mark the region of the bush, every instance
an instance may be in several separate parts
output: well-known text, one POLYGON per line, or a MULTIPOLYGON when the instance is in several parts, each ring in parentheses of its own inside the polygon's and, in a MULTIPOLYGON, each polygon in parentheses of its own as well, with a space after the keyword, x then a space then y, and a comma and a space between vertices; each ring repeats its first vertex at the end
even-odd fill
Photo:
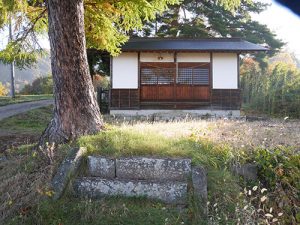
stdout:
POLYGON ((5 86, 0 82, 0 96, 6 96, 8 93, 8 88, 5 86))
POLYGON ((110 86, 109 77, 105 76, 102 76, 97 74, 93 76, 93 85, 95 89, 99 88, 100 87, 104 89, 109 89, 110 86))
POLYGON ((48 77, 40 77, 34 80, 32 84, 25 85, 25 87, 21 90, 20 94, 26 94, 24 95, 33 94, 53 94, 53 80, 51 76, 46 76, 48 77))
POLYGON ((272 150, 268 149, 258 149, 256 152, 255 159, 259 167, 259 177, 262 182, 270 189, 270 201, 269 205, 273 208, 274 212, 284 212, 283 219, 285 222, 285 224, 296 224, 300 223, 300 199, 299 201, 300 193, 300 155, 297 149, 286 147, 280 147, 280 146, 272 150))

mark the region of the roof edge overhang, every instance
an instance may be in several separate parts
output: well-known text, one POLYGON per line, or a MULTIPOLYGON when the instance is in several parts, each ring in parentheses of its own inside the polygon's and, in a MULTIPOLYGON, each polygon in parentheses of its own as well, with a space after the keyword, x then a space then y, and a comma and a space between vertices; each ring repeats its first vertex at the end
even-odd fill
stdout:
POLYGON ((213 52, 218 53, 226 52, 231 53, 250 53, 261 52, 265 52, 270 51, 269 49, 265 49, 249 50, 239 50, 241 49, 233 50, 224 50, 220 49, 216 50, 217 49, 207 50, 200 50, 182 49, 160 49, 156 50, 142 49, 122 49, 122 52, 196 52, 194 53, 198 52, 207 53, 213 52))
POLYGON ((132 38, 121 47, 123 52, 152 52, 169 52, 173 51, 180 52, 227 52, 246 53, 265 52, 269 51, 269 49, 258 44, 251 43, 240 38, 176 38, 168 37, 164 38, 154 37, 147 38, 132 38))

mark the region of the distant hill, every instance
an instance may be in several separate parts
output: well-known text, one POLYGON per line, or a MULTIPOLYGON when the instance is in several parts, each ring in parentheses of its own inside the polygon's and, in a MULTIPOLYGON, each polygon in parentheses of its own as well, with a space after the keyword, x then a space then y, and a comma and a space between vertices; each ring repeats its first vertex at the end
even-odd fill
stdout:
MULTIPOLYGON (((32 81, 38 77, 43 77, 49 75, 51 72, 50 59, 48 56, 39 59, 36 65, 32 66, 31 68, 27 68, 22 70, 20 70, 17 68, 15 68, 15 84, 16 90, 17 92, 21 90, 24 86, 26 84, 32 83, 32 81)), ((6 85, 10 86, 10 65, 5 65, 0 62, 0 82, 1 82, 6 85)))

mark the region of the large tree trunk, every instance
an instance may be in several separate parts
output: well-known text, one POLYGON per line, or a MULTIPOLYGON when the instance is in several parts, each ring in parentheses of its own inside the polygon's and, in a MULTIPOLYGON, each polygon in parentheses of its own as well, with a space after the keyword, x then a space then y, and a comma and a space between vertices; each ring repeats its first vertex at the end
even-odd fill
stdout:
POLYGON ((51 50, 51 62, 54 87, 54 95, 55 101, 54 116, 46 129, 40 139, 39 145, 45 145, 45 143, 53 143, 57 144, 73 140, 82 135, 94 133, 101 130, 103 123, 98 105, 96 99, 88 67, 86 51, 86 47, 84 25, 84 13, 83 0, 48 0, 47 4, 49 23, 49 35, 51 50))

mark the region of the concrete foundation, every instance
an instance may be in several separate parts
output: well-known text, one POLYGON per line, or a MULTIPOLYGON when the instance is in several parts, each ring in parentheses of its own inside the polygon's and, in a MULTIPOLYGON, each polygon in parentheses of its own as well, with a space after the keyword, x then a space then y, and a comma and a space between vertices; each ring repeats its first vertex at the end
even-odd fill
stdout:
POLYGON ((110 110, 110 114, 113 115, 137 116, 152 116, 156 114, 169 114, 171 118, 175 113, 176 115, 180 114, 184 115, 185 114, 204 115, 208 115, 218 117, 232 117, 237 118, 235 117, 240 117, 240 110, 214 110, 205 109, 201 110, 110 110))

